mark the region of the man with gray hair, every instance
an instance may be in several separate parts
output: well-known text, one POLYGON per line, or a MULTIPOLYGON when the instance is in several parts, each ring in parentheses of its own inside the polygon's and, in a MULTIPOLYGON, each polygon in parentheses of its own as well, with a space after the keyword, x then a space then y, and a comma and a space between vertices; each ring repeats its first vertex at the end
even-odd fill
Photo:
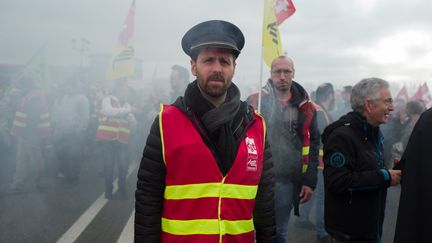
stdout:
POLYGON ((387 187, 399 184, 401 175, 400 170, 385 170, 383 155, 383 138, 379 128, 380 124, 386 123, 393 108, 393 101, 389 89, 389 85, 387 81, 377 78, 368 78, 360 81, 353 87, 350 101, 353 111, 348 113, 327 127, 322 135, 324 147, 325 221, 326 230, 331 236, 333 242, 368 242, 372 243, 381 242, 387 187))

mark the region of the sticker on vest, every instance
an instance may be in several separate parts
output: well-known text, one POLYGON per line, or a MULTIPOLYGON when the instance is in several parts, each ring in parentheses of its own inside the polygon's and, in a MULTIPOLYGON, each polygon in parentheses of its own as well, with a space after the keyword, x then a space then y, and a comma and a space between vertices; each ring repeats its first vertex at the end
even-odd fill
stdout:
POLYGON ((257 166, 258 154, 256 146, 253 138, 246 137, 245 140, 248 153, 247 157, 246 170, 249 171, 257 171, 257 166))
POLYGON ((336 152, 332 154, 330 160, 330 165, 337 168, 340 168, 344 166, 346 161, 345 158, 345 156, 340 152, 336 152))

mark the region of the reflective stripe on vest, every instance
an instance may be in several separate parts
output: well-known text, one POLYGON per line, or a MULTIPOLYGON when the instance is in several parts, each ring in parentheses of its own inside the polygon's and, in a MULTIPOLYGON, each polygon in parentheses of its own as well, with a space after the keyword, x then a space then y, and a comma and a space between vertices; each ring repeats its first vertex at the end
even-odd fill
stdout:
POLYGON ((241 242, 253 242, 254 236, 253 211, 258 185, 263 167, 265 128, 263 119, 255 114, 253 124, 249 127, 244 140, 240 144, 236 158, 228 174, 223 177, 215 160, 210 150, 206 145, 190 120, 178 108, 171 106, 162 106, 159 117, 163 157, 166 167, 167 174, 162 215, 162 242, 241 242))
POLYGON ((25 113, 27 108, 28 103, 31 102, 31 98, 40 98, 42 103, 41 104, 42 111, 43 113, 38 117, 38 121, 36 125, 37 133, 39 137, 45 137, 49 136, 51 127, 50 120, 50 116, 48 112, 48 108, 45 97, 41 91, 37 90, 33 90, 28 93, 22 100, 16 112, 11 131, 12 135, 19 136, 24 135, 27 124, 28 115, 25 113))
MULTIPOLYGON (((128 142, 130 131, 128 122, 126 118, 122 117, 107 117, 100 115, 102 116, 98 119, 99 123, 96 134, 96 140, 101 141, 111 141, 116 140, 122 143, 127 144, 128 142)), ((111 103, 115 109, 120 107, 120 103, 116 100, 111 99, 111 103)))
POLYGON ((226 220, 211 219, 205 220, 200 219, 198 220, 173 220, 162 218, 162 231, 168 233, 175 235, 193 235, 198 233, 201 234, 207 234, 224 235, 226 234, 237 235, 250 232, 254 230, 253 220, 238 220, 234 221, 226 220))
MULTIPOLYGON (((324 109, 319 105, 314 103, 314 106, 317 112, 317 113, 321 111, 324 116, 326 123, 326 125, 328 125, 332 122, 330 118, 325 109, 324 109)), ((324 153, 323 152, 323 146, 322 142, 320 142, 319 157, 319 163, 318 167, 319 169, 323 169, 324 168, 323 157, 324 153)), ((323 133, 323 131, 320 131, 320 133, 323 133)))
POLYGON ((235 198, 238 199, 255 199, 258 186, 239 185, 233 184, 207 183, 203 183, 201 184, 182 185, 170 186, 166 186, 165 193, 165 199, 171 199, 175 200, 180 199, 188 199, 210 197, 235 198))

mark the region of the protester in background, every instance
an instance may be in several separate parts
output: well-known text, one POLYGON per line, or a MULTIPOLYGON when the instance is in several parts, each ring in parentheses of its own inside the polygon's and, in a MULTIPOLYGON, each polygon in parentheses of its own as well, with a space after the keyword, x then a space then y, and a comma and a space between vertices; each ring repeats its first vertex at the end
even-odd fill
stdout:
POLYGON ((352 90, 352 86, 350 85, 345 85, 347 86, 343 86, 343 88, 340 94, 339 101, 337 104, 336 108, 333 113, 334 113, 333 116, 335 119, 338 119, 343 115, 347 113, 353 109, 351 109, 350 98, 352 90))
POLYGON ((14 138, 10 133, 15 114, 17 104, 19 100, 21 94, 20 90, 16 88, 14 83, 10 82, 6 79, 1 79, 0 82, 0 191, 6 190, 10 183, 11 183, 15 168, 16 142, 14 138))
POLYGON ((337 121, 328 126, 322 135, 322 139, 324 146, 324 158, 325 212, 325 226, 334 243, 343 242, 365 242, 376 243, 381 242, 382 228, 386 199, 387 187, 399 184, 401 172, 397 170, 387 170, 384 166, 383 149, 382 144, 383 138, 380 132, 379 125, 388 122, 389 114, 393 109, 393 105, 388 82, 377 78, 368 78, 360 81, 353 87, 351 97, 351 104, 353 111, 343 116, 337 121))
POLYGON ((99 118, 99 123, 96 134, 96 141, 100 142, 101 157, 103 157, 105 186, 105 198, 112 199, 113 193, 114 168, 117 166, 118 178, 118 185, 119 195, 121 199, 127 199, 126 181, 126 177, 128 169, 128 162, 127 146, 129 141, 130 125, 136 122, 132 112, 132 108, 126 101, 128 89, 126 82, 123 80, 117 80, 112 92, 112 94, 103 98, 99 118))
MULTIPOLYGON (((407 125, 406 108, 405 110, 406 104, 405 100, 401 99, 395 99, 393 105, 394 109, 392 113, 391 113, 389 117, 389 121, 385 124, 381 125, 380 129, 385 139, 383 147, 384 147, 384 159, 386 168, 393 168, 394 158, 393 153, 395 152, 393 149, 393 145, 401 141, 403 133, 407 125)), ((401 153, 400 151, 399 158, 400 158, 401 153)))
POLYGON ((30 76, 26 76, 19 80, 23 91, 23 95, 15 113, 15 117, 11 131, 11 134, 17 138, 16 168, 11 188, 14 191, 21 191, 26 188, 25 182, 34 181, 34 186, 38 189, 44 189, 45 165, 43 155, 44 139, 51 135, 50 116, 48 110, 47 102, 45 94, 38 88, 30 76), (29 173, 33 171, 35 173, 29 173))
POLYGON ((240 29, 231 23, 219 20, 211 20, 196 25, 185 34, 182 40, 183 51, 191 57, 191 69, 196 80, 188 85, 184 97, 180 97, 173 105, 164 105, 153 124, 143 153, 143 157, 138 173, 135 210, 135 242, 245 242, 254 243, 275 242, 274 202, 273 185, 274 181, 273 168, 269 147, 265 142, 265 125, 263 119, 245 102, 240 101, 240 91, 232 81, 235 70, 236 60, 244 44, 244 37, 240 29))
MULTIPOLYGON (((275 166, 276 179, 275 196, 275 204, 277 235, 277 242, 286 243, 288 236, 288 223, 293 205, 295 214, 299 215, 298 207, 300 203, 306 203, 311 197, 317 181, 317 173, 319 146, 319 134, 316 117, 316 111, 305 89, 298 83, 293 81, 295 69, 292 59, 284 56, 280 56, 273 60, 271 67, 271 77, 261 91, 262 96, 261 111, 267 123, 268 131, 268 137, 275 166)), ((249 95, 248 101, 257 109, 257 98, 258 94, 249 95)))
POLYGON ((408 242, 425 243, 432 242, 431 226, 432 224, 432 212, 431 208, 432 202, 432 194, 429 192, 432 185, 431 175, 432 167, 430 152, 430 140, 432 136, 432 131, 431 127, 432 121, 432 108, 422 113, 414 128, 401 160, 397 166, 402 170, 401 192, 395 232, 394 243, 404 243, 408 242))
POLYGON ((424 111, 424 107, 422 103, 418 101, 409 101, 406 105, 405 111, 407 119, 403 128, 400 132, 401 134, 401 138, 399 142, 393 144, 392 147, 392 154, 393 162, 397 163, 400 159, 404 151, 409 139, 414 127, 423 111, 424 111))
POLYGON ((66 183, 74 184, 78 183, 81 163, 84 158, 84 149, 86 134, 90 119, 89 102, 86 96, 79 90, 78 83, 74 80, 70 80, 67 84, 66 94, 62 97, 57 110, 58 111, 56 125, 54 131, 54 145, 56 149, 57 158, 59 162, 58 179, 59 179, 66 183))
POLYGON ((188 85, 189 81, 189 72, 185 67, 178 65, 173 65, 172 68, 170 76, 170 80, 171 92, 170 94, 171 98, 171 102, 174 102, 177 98, 178 97, 183 95, 185 90, 188 85))
MULTIPOLYGON (((322 143, 320 143, 319 157, 318 176, 317 184, 312 197, 311 200, 306 203, 301 205, 300 210, 300 217, 296 221, 295 226, 305 228, 312 228, 313 226, 309 219, 310 210, 314 204, 315 206, 315 226, 317 237, 320 242, 329 242, 329 238, 324 225, 324 186, 322 170, 323 170, 324 166, 322 158, 323 154, 322 143)), ((322 133, 324 130, 333 120, 329 114, 335 107, 335 95, 333 85, 330 83, 324 83, 318 87, 315 93, 315 105, 317 117, 318 130, 322 133)))

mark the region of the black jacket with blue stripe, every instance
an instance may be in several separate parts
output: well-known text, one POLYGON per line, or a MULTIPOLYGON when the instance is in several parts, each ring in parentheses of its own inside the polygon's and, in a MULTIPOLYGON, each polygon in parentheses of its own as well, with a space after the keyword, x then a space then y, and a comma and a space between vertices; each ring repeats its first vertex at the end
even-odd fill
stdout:
POLYGON ((367 240, 373 242, 380 242, 385 207, 386 193, 391 181, 390 174, 384 167, 383 158, 383 138, 378 127, 371 126, 359 112, 350 112, 326 128, 322 136, 324 156, 325 214, 325 224, 327 232, 337 239, 342 240, 367 240))

